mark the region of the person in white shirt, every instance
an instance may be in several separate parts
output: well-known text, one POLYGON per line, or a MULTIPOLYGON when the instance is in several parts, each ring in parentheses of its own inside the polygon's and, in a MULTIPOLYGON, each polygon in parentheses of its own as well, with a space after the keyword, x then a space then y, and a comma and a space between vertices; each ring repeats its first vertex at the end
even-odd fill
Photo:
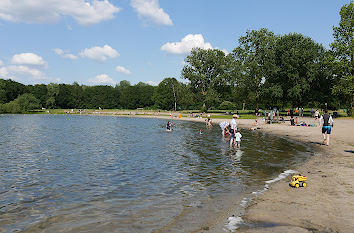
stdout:
POLYGON ((230 125, 231 129, 231 133, 230 146, 231 148, 235 142, 234 143, 235 139, 235 135, 237 131, 237 124, 236 120, 237 116, 235 113, 233 116, 233 118, 230 125))
POLYGON ((236 148, 240 148, 240 145, 242 136, 239 129, 238 128, 236 135, 235 133, 236 148))

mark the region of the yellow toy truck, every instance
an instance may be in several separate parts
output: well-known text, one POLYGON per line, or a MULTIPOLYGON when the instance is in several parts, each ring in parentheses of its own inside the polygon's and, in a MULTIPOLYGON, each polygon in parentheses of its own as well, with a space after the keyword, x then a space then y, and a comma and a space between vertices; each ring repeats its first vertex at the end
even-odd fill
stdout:
POLYGON ((307 185, 305 181, 307 181, 307 177, 306 176, 302 176, 301 174, 297 175, 293 175, 290 183, 288 184, 292 187, 298 188, 301 187, 306 187, 306 185, 307 185))

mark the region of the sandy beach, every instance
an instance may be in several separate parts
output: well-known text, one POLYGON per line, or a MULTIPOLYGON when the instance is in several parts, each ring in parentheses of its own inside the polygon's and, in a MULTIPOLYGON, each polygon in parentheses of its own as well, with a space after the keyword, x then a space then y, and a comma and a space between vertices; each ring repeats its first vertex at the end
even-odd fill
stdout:
MULTIPOLYGON (((314 150, 314 155, 307 161, 293 169, 308 177, 308 187, 298 189, 289 187, 290 176, 270 186, 268 191, 258 196, 251 202, 242 218, 247 226, 239 228, 236 232, 353 232, 354 226, 354 191, 352 178, 354 174, 354 119, 335 119, 329 146, 322 145, 322 136, 320 127, 291 126, 289 121, 279 124, 265 124, 261 120, 260 131, 298 141, 310 145, 314 150)), ((181 119, 167 116, 149 116, 167 119, 205 122, 206 119, 185 117, 181 119)), ((249 119, 238 119, 239 128, 249 129, 254 121, 249 119)), ((201 232, 220 232, 220 226, 211 227, 207 231, 201 230, 201 232)), ((316 121, 311 118, 298 119, 312 125, 316 121)), ((225 119, 213 119, 214 127, 220 127, 216 124, 225 119)))
MULTIPOLYGON (((320 127, 289 126, 289 123, 281 124, 265 125, 261 128, 265 132, 286 137, 312 145, 315 149, 315 154, 306 163, 294 169, 298 172, 308 177, 308 187, 296 189, 288 187, 289 179, 285 179, 271 186, 269 190, 257 198, 247 210, 243 219, 261 227, 257 228, 245 229, 246 232, 353 232, 354 226, 354 191, 352 178, 354 173, 354 120, 350 119, 335 119, 334 127, 330 139, 330 146, 321 145, 322 140, 320 127)), ((314 119, 304 119, 304 121, 310 122, 314 119)))

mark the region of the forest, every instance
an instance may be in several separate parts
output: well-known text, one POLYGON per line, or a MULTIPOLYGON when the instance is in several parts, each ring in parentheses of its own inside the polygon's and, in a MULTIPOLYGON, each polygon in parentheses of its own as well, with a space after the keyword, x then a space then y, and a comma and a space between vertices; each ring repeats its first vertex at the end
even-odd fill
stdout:
POLYGON ((59 84, 55 83, 45 84, 25 85, 12 80, 0 79, 0 113, 21 113, 42 108, 77 109, 134 109, 138 108, 172 110, 183 110, 190 109, 204 111, 218 110, 252 109, 256 112, 261 109, 300 107, 338 109, 346 109, 348 116, 352 116, 353 112, 354 92, 354 46, 353 37, 354 13, 353 2, 341 7, 340 14, 341 18, 338 26, 333 26, 333 41, 328 49, 311 38, 299 33, 293 33, 278 35, 265 28, 257 30, 250 30, 238 39, 237 47, 230 53, 226 54, 222 51, 217 49, 204 50, 196 47, 185 57, 185 65, 181 72, 182 83, 174 77, 167 77, 155 87, 142 82, 133 85, 125 79, 115 86, 103 85, 95 86, 79 85, 76 81, 72 84, 59 84))

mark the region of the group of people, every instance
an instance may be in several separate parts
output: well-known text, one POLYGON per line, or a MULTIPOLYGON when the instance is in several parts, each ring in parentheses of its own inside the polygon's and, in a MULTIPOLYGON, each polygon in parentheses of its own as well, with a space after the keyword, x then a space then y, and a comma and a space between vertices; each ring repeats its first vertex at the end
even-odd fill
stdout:
MULTIPOLYGON (((230 147, 240 148, 241 141, 242 135, 240 129, 237 128, 237 124, 236 120, 238 117, 238 115, 234 114, 230 123, 226 121, 219 122, 219 125, 222 131, 222 138, 230 136, 230 147)), ((322 130, 323 140, 322 144, 329 145, 329 136, 331 133, 334 122, 332 116, 328 114, 328 110, 324 110, 324 113, 321 117, 318 110, 314 114, 315 118, 319 120, 319 127, 322 126, 322 130)), ((212 121, 209 114, 206 120, 206 128, 212 127, 212 121)), ((252 125, 251 130, 259 129, 257 118, 252 125)), ((165 127, 168 131, 172 130, 172 126, 169 120, 165 127)), ((295 121, 292 116, 291 125, 296 125, 295 121)), ((202 130, 200 130, 198 134, 202 134, 202 130)))
POLYGON ((227 136, 231 136, 230 141, 230 147, 233 147, 240 148, 240 146, 242 135, 240 129, 237 128, 237 124, 236 120, 238 117, 238 115, 234 114, 232 119, 230 123, 226 121, 220 122, 219 126, 221 127, 223 137, 227 136))

